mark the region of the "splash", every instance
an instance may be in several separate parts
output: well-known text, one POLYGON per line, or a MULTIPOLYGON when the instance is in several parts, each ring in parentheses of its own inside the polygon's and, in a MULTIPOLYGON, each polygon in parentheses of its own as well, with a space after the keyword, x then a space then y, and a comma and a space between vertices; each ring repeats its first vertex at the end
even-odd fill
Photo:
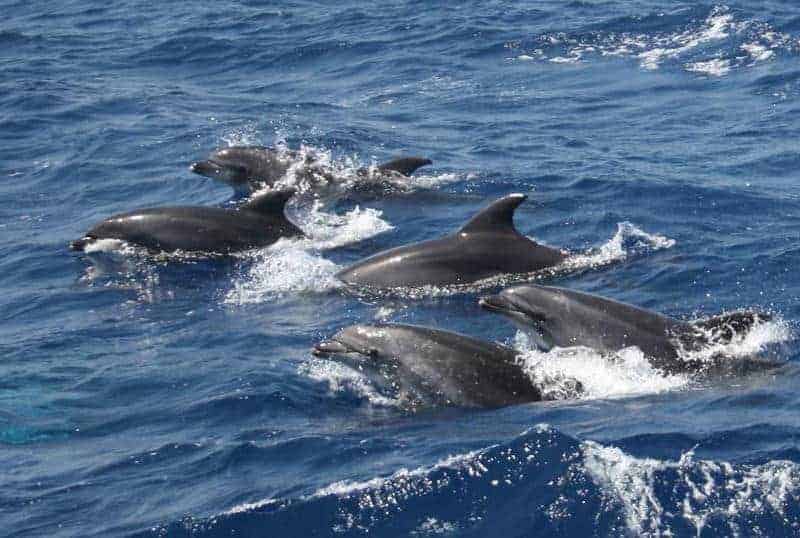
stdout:
MULTIPOLYGON (((795 53, 799 49, 797 40, 788 34, 777 31, 767 23, 754 20, 737 20, 729 8, 716 5, 701 22, 690 22, 682 29, 671 32, 641 33, 627 31, 623 32, 606 32, 598 31, 576 36, 561 33, 545 34, 538 37, 537 47, 517 55, 516 59, 522 61, 547 61, 553 63, 577 63, 600 57, 636 58, 641 68, 647 70, 657 70, 667 62, 695 56, 682 63, 686 71, 714 77, 726 76, 732 69, 747 67, 770 60, 780 51, 795 53)), ((519 48, 519 43, 509 43, 506 48, 513 49, 519 48)))
POLYGON ((679 344, 677 347, 680 357, 687 361, 697 360, 707 362, 721 356, 736 359, 756 356, 767 352, 770 347, 790 342, 794 337, 791 327, 787 321, 779 317, 768 318, 759 316, 749 329, 737 332, 731 327, 734 331, 731 338, 719 338, 711 329, 703 328, 702 323, 712 318, 699 319, 691 322, 694 328, 708 345, 704 345, 698 348, 687 349, 679 344))
POLYGON ((307 232, 307 239, 283 239, 265 249, 249 252, 242 260, 244 271, 234 279, 232 288, 226 295, 223 302, 230 305, 238 305, 260 303, 290 294, 307 293, 326 293, 343 285, 334 277, 340 267, 323 257, 322 251, 358 242, 391 229, 391 225, 381 219, 382 212, 372 209, 361 210, 359 206, 342 216, 324 212, 320 202, 315 202, 310 210, 297 216, 296 223, 307 232))
POLYGON ((338 281, 333 277, 339 267, 310 251, 298 242, 284 239, 268 248, 249 255, 244 273, 233 279, 233 286, 225 296, 223 302, 230 305, 254 304, 283 297, 288 294, 307 293, 323 293, 338 287, 338 281))
POLYGON ((552 399, 578 398, 587 399, 602 399, 630 397, 645 394, 655 394, 687 387, 691 382, 690 377, 685 375, 672 375, 666 376, 660 371, 652 367, 643 353, 635 348, 626 348, 614 354, 603 354, 584 347, 564 348, 555 348, 546 353, 538 351, 527 335, 520 331, 515 338, 514 347, 521 352, 519 360, 524 371, 552 399), (573 388, 575 379, 581 383, 583 391, 576 395, 573 388))
POLYGON ((356 370, 338 362, 324 359, 313 359, 300 365, 298 372, 318 382, 326 383, 330 392, 334 394, 346 393, 367 401, 372 405, 380 407, 401 407, 403 400, 382 394, 366 375, 356 370))
POLYGON ((630 257, 649 252, 654 252, 671 248, 676 244, 675 240, 661 235, 648 233, 629 222, 625 221, 617 224, 617 230, 610 240, 599 247, 581 254, 574 254, 568 257, 556 271, 561 272, 572 272, 603 267, 615 263, 624 261, 630 257))
POLYGON ((359 242, 376 235, 393 229, 394 227, 382 219, 382 212, 371 208, 362 209, 358 206, 344 215, 333 214, 324 211, 324 205, 319 201, 314 201, 313 205, 309 211, 300 218, 302 227, 310 238, 310 247, 320 250, 325 250, 359 242))
POLYGON ((747 465, 735 466, 727 462, 695 460, 693 451, 688 451, 677 461, 664 461, 648 458, 636 458, 615 447, 608 447, 587 440, 581 447, 584 457, 583 465, 590 478, 601 488, 607 508, 621 507, 628 532, 638 535, 655 537, 676 535, 675 527, 690 526, 698 537, 712 518, 718 523, 723 520, 732 536, 750 536, 751 523, 757 516, 772 515, 782 521, 786 521, 786 508, 800 499, 800 467, 794 462, 777 460, 761 465, 747 465), (660 493, 665 487, 672 492, 667 499, 662 501, 660 493))

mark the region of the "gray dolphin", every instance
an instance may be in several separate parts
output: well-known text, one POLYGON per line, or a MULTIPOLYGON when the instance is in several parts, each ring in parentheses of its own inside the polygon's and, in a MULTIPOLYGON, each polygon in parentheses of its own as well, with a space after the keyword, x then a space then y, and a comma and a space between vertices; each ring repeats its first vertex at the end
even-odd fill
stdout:
POLYGON ((559 264, 567 256, 562 251, 540 245, 520 234, 515 228, 513 222, 514 211, 527 197, 522 194, 511 194, 494 202, 476 215, 458 231, 442 238, 407 245, 377 253, 340 271, 336 276, 345 283, 378 288, 414 287, 428 285, 443 285, 466 284, 497 275, 529 273, 559 264))
POLYGON ((101 239, 118 239, 155 251, 173 252, 178 250, 190 252, 201 252, 224 254, 270 245, 280 238, 302 236, 303 232, 286 218, 284 207, 295 191, 291 189, 281 191, 271 191, 255 198, 237 208, 197 207, 193 206, 149 208, 113 216, 92 227, 84 237, 71 243, 72 250, 84 250, 88 243, 101 239))
MULTIPOLYGON (((238 191, 254 191, 267 186, 272 186, 283 177, 293 165, 303 180, 317 182, 336 183, 336 179, 330 170, 326 170, 313 156, 303 156, 298 152, 290 150, 282 151, 262 146, 233 146, 216 150, 205 160, 191 164, 190 170, 198 174, 225 182, 238 191), (299 159, 305 159, 301 164, 299 159)), ((366 168, 357 169, 357 175, 365 183, 377 183, 390 180, 401 181, 409 176, 420 167, 432 164, 430 159, 415 157, 404 157, 395 159, 377 166, 375 173, 366 168)))
POLYGON ((340 330, 329 340, 316 345, 312 351, 317 357, 346 356, 352 358, 359 369, 379 371, 401 385, 411 385, 445 403, 466 406, 496 407, 543 400, 543 393, 517 363, 517 353, 513 349, 476 339, 456 333, 411 325, 397 324, 355 325, 340 330))
MULTIPOLYGON (((508 288, 497 294, 482 298, 479 302, 484 309, 506 315, 526 329, 531 329, 538 347, 546 351, 554 347, 584 346, 603 352, 614 352, 630 346, 638 347, 654 366, 667 373, 708 371, 729 366, 720 357, 707 361, 690 359, 692 354, 681 356, 680 349, 688 351, 697 350, 709 344, 730 342, 735 335, 744 333, 756 323, 770 319, 768 314, 752 312, 735 312, 718 316, 696 323, 684 322, 628 304, 591 294, 562 288, 537 285, 522 285, 508 288)), ((773 361, 739 361, 735 366, 777 366, 773 361)))

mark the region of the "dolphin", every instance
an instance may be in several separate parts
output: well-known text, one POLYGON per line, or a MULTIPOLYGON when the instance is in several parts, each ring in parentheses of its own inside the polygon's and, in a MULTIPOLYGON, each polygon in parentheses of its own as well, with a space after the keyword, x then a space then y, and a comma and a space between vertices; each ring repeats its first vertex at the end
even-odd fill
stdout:
MULTIPOLYGON (((497 294, 480 298, 479 303, 484 309, 506 315, 525 329, 530 329, 538 347, 546 352, 554 347, 584 346, 602 352, 613 352, 632 346, 639 347, 653 366, 669 374, 707 372, 714 368, 727 368, 734 363, 725 364, 720 356, 708 361, 681 352, 697 351, 708 345, 729 343, 737 334, 742 334, 757 323, 771 319, 768 314, 742 311, 725 314, 695 323, 684 322, 628 304, 588 293, 556 287, 537 285, 521 285, 508 288, 497 294)), ((776 363, 763 360, 753 361, 739 361, 735 367, 760 365, 774 367, 776 363)))
MULTIPOLYGON (((359 370, 380 372, 380 377, 388 377, 401 386, 414 386, 429 396, 448 404, 477 407, 496 407, 544 400, 543 392, 517 362, 517 352, 511 348, 451 332, 406 324, 380 324, 376 325, 353 325, 340 330, 329 340, 318 343, 313 349, 313 354, 320 357, 349 357, 359 370)), ((579 392, 580 388, 576 381, 575 390, 579 392)))
MULTIPOLYGON (((216 150, 205 160, 194 163, 189 167, 191 171, 200 175, 222 181, 230 185, 238 192, 256 191, 266 186, 271 187, 286 175, 290 168, 294 167, 303 180, 315 183, 337 183, 337 178, 312 156, 290 150, 282 151, 262 146, 233 146, 216 150)), ((360 183, 379 183, 383 181, 402 181, 412 174, 420 167, 432 164, 430 159, 418 157, 401 157, 379 165, 372 171, 367 168, 361 168, 355 171, 360 183)))
POLYGON ((494 202, 477 214, 456 232, 441 238, 412 244, 383 251, 345 268, 337 273, 337 277, 347 284, 377 288, 415 287, 427 285, 441 286, 472 283, 496 275, 529 273, 557 265, 567 256, 559 250, 541 245, 520 234, 514 227, 513 220, 514 211, 527 197, 522 194, 511 194, 494 202))
POLYGON ((81 251, 89 244, 100 239, 117 239, 146 248, 152 252, 169 252, 178 251, 226 254, 269 245, 283 237, 296 237, 305 235, 298 227, 288 220, 284 213, 285 205, 294 193, 293 189, 278 191, 271 191, 252 199, 238 208, 223 208, 188 206, 148 208, 113 216, 92 227, 84 237, 71 243, 71 249, 81 251))

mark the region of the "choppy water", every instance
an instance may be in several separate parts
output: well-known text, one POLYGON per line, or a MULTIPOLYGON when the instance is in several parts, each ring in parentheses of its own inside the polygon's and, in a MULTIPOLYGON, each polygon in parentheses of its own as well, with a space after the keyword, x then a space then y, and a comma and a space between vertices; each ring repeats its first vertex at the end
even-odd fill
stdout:
POLYGON ((800 9, 795 2, 663 3, 631 0, 620 2, 469 2, 444 7, 409 1, 382 5, 242 2, 145 3, 3 2, 0 29, 0 381, 0 527, 13 536, 193 535, 198 536, 425 535, 504 535, 791 536, 800 532, 800 413, 797 325, 800 318, 798 152, 800 129, 800 9), (531 195, 516 216, 520 231, 573 252, 572 265, 551 282, 606 295, 687 319, 743 308, 763 308, 777 315, 728 351, 767 353, 788 363, 772 375, 705 381, 657 374, 634 348, 607 358, 579 348, 540 354, 502 318, 480 311, 471 290, 430 290, 392 297, 353 296, 332 278, 338 267, 383 248, 432 237, 456 228, 486 202, 510 191, 531 195), (190 173, 187 165, 217 147, 241 142, 302 147, 345 173, 401 153, 432 157, 410 191, 374 197, 349 194, 293 208, 293 216, 311 236, 227 261, 149 261, 118 253, 70 254, 66 244, 108 214, 151 205, 228 203, 230 189, 190 173), (491 410, 429 409, 411 413, 346 366, 310 357, 309 347, 345 324, 372 320, 422 323, 516 345, 536 375, 577 375, 588 389, 582 399, 491 410))

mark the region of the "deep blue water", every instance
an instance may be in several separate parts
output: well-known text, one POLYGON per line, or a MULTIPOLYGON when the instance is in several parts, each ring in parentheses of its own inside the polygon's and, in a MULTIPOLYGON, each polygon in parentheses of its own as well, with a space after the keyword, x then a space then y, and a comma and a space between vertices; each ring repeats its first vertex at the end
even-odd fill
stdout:
POLYGON ((719 4, 684 2, 466 2, 448 6, 408 1, 368 5, 346 0, 337 3, 197 2, 167 3, 3 2, 0 26, 0 235, 0 528, 11 536, 303 536, 314 535, 603 536, 791 536, 800 532, 800 348, 794 338, 800 319, 800 171, 800 6, 789 0, 719 4), (383 297, 355 296, 336 286, 334 270, 382 248, 437 236, 456 228, 485 203, 510 191, 530 194, 515 220, 524 233, 577 254, 576 268, 551 281, 689 319, 745 307, 770 310, 777 318, 747 335, 729 352, 770 354, 788 364, 770 375, 703 381, 659 375, 633 349, 609 358, 578 349, 524 355, 533 372, 565 371, 580 377, 588 389, 584 398, 491 410, 432 408, 411 412, 346 367, 311 357, 310 346, 348 323, 381 320, 421 323, 527 348, 511 324, 478 308, 475 293, 383 297), (226 261, 149 261, 106 251, 90 257, 69 252, 66 246, 104 216, 138 207, 177 204, 222 205, 232 197, 228 187, 189 173, 188 164, 228 144, 278 144, 316 154, 342 173, 401 154, 420 154, 435 160, 408 192, 374 196, 349 194, 292 210, 312 238, 226 261))

